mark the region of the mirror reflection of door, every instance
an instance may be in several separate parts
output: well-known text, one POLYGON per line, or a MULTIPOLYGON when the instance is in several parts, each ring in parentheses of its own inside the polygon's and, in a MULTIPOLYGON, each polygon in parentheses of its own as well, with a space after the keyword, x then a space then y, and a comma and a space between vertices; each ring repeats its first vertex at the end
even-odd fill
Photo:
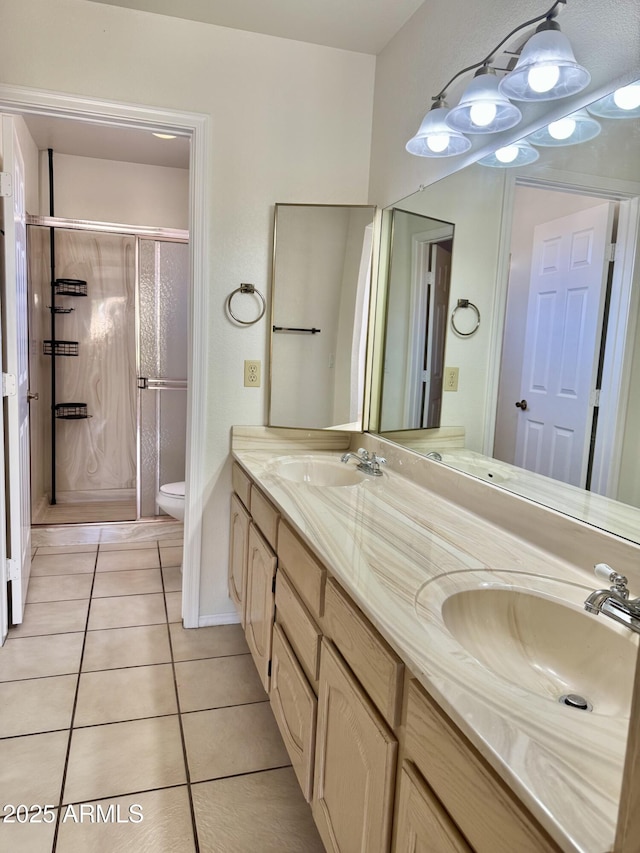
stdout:
POLYGON ((452 258, 454 225, 394 208, 389 270, 384 368, 381 407, 381 431, 415 429, 439 426, 444 378, 444 358, 452 258))
POLYGON ((614 464, 614 447, 596 441, 599 420, 598 403, 607 344, 607 321, 614 267, 611 250, 618 219, 618 204, 596 197, 529 187, 517 187, 512 229, 511 256, 494 451, 496 458, 576 486, 590 488, 594 464, 607 468, 614 464))

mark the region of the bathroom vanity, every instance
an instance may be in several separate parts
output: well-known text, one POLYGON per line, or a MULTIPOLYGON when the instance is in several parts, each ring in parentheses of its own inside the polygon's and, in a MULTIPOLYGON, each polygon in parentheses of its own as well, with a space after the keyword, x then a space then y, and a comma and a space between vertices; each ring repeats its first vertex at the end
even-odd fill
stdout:
MULTIPOLYGON (((574 565, 553 543, 569 520, 548 518, 546 536, 535 513, 551 511, 532 506, 530 514, 509 495, 511 524, 500 491, 375 437, 359 435, 354 438, 390 459, 382 478, 368 477, 340 461, 342 451, 355 448, 348 433, 235 427, 229 587, 296 774, 328 851, 406 851, 424 848, 437 853, 474 850, 489 853, 568 851, 599 853, 614 849, 638 637, 610 621, 583 613, 582 601, 598 584, 588 565, 574 565), (561 693, 588 692, 593 713, 560 704, 561 693), (548 655, 558 654, 557 681, 537 670, 554 670, 548 655), (482 518, 464 505, 468 499, 487 509, 482 518), (484 488, 484 502, 472 493, 484 488)), ((573 541, 577 560, 592 543, 576 528, 583 544, 573 541)))

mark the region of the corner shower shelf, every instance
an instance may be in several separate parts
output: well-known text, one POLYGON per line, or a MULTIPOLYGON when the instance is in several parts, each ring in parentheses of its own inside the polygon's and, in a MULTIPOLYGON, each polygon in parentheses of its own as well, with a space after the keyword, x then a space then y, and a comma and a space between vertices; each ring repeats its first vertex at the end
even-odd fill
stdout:
POLYGON ((60 419, 75 420, 91 418, 87 411, 87 403, 60 403, 55 405, 55 416, 60 419))
POLYGON ((79 342, 73 341, 55 340, 55 353, 52 352, 52 340, 43 340, 43 355, 67 356, 78 356, 79 352, 79 342))
POLYGON ((48 306, 51 312, 57 314, 68 314, 75 310, 74 308, 70 308, 58 306, 48 306))
POLYGON ((88 291, 87 282, 83 280, 61 278, 55 280, 55 291, 56 295, 65 296, 88 296, 88 291))

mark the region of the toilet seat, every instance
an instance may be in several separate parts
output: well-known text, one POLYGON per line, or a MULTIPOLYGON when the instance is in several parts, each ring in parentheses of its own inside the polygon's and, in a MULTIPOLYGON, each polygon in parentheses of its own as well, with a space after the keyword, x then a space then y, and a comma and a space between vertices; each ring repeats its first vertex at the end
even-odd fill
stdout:
POLYGON ((156 497, 156 502, 159 508, 179 521, 183 521, 185 513, 185 481, 170 483, 161 485, 156 497))
POLYGON ((177 482, 166 484, 160 486, 160 493, 173 497, 178 497, 185 498, 185 481, 177 482))

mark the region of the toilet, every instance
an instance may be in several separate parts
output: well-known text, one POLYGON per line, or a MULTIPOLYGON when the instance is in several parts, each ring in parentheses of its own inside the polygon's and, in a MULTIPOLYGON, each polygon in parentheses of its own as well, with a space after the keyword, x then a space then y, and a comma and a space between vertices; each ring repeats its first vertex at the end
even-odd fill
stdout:
POLYGON ((156 497, 156 502, 159 508, 171 516, 180 521, 184 521, 185 509, 185 481, 161 485, 156 497))

